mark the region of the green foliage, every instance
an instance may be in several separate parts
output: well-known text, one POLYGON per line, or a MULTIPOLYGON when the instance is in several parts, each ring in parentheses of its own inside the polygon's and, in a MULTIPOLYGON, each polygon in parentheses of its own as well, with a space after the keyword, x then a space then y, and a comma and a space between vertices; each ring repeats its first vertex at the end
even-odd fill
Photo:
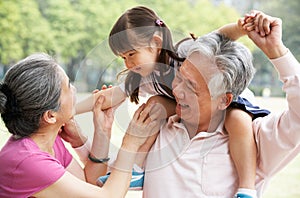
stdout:
POLYGON ((43 20, 35 2, 36 1, 30 0, 26 1, 0 1, 0 11, 1 15, 0 26, 1 31, 0 44, 0 59, 2 64, 9 64, 16 61, 21 58, 35 52, 40 51, 48 52, 53 49, 51 32, 49 27, 47 21, 43 20))
MULTIPOLYGON (((111 54, 102 51, 95 54, 94 50, 100 45, 102 50, 110 50, 105 47, 108 35, 112 26, 118 17, 126 10, 131 7, 138 5, 142 5, 149 6, 157 12, 174 33, 174 38, 178 40, 189 35, 190 31, 198 35, 202 35, 208 33, 224 24, 236 21, 239 16, 237 12, 233 9, 222 5, 217 7, 213 5, 207 0, 190 1, 184 0, 179 0, 175 3, 171 0, 158 1, 136 0, 123 1, 97 0, 88 0, 84 1, 78 0, 30 0, 22 1, 13 0, 9 1, 0 1, 0 27, 1 31, 0 44, 0 62, 4 65, 9 65, 34 52, 42 51, 55 55, 66 68, 68 74, 72 81, 75 79, 76 71, 79 67, 80 63, 90 56, 94 60, 98 59, 100 63, 89 67, 106 67, 111 61, 116 63, 121 62, 111 60, 111 54)), ((119 70, 121 70, 122 64, 111 64, 119 70)))
MULTIPOLYGON (((214 5, 211 0, 178 0, 175 2, 172 0, 152 1, 144 0, 121 0, 117 1, 105 0, 28 0, 24 1, 10 0, 1 0, 0 5, 0 65, 8 66, 32 53, 40 51, 49 53, 56 56, 66 70, 71 80, 75 80, 76 76, 82 76, 86 75, 82 80, 88 82, 90 77, 88 70, 92 71, 94 76, 96 70, 103 71, 107 71, 108 64, 115 73, 123 69, 123 63, 112 54, 107 45, 107 40, 110 30, 114 23, 121 14, 129 8, 139 5, 144 5, 149 7, 156 11, 163 21, 166 23, 173 33, 174 42, 188 36, 191 31, 196 35, 200 36, 210 32, 218 28, 227 23, 236 22, 240 15, 236 9, 227 6, 223 4, 214 5)), ((256 0, 267 10, 271 10, 284 20, 284 39, 289 48, 299 57, 300 28, 297 24, 298 15, 300 7, 298 0, 291 0, 288 4, 281 0, 277 2, 269 1, 265 2, 256 0)), ((272 70, 271 66, 266 67, 261 63, 268 62, 260 56, 256 56, 258 68, 257 78, 255 80, 258 86, 264 86, 263 83, 272 82, 273 77, 266 77, 272 70)), ((240 41, 247 45, 251 50, 255 49, 253 44, 247 37, 243 37, 240 41)))
POLYGON ((300 7, 300 1, 298 0, 289 0, 288 2, 283 0, 278 0, 271 3, 272 2, 265 2, 262 4, 264 11, 274 16, 281 18, 283 22, 283 40, 285 44, 288 48, 292 50, 297 59, 300 60, 300 47, 299 49, 300 41, 300 28, 299 23, 300 11, 299 13, 300 7))

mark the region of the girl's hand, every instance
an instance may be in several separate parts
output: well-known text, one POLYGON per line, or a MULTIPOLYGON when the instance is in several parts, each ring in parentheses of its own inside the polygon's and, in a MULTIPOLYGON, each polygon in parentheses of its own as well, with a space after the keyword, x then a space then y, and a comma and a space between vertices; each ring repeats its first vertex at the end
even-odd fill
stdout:
POLYGON ((255 25, 254 23, 255 19, 255 15, 256 17, 255 13, 249 13, 251 14, 247 14, 243 17, 238 20, 238 27, 242 29, 247 31, 248 32, 255 30, 255 25))
POLYGON ((264 37, 270 34, 271 30, 271 21, 272 21, 271 17, 259 11, 253 10, 251 12, 245 15, 244 20, 243 28, 250 32, 254 30, 256 32, 262 37, 264 37))

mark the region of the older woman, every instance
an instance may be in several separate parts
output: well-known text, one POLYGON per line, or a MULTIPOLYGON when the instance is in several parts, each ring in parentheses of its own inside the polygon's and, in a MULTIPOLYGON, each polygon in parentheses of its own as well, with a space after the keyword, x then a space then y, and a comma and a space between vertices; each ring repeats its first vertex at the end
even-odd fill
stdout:
POLYGON ((64 71, 55 60, 45 54, 34 54, 22 60, 10 68, 0 86, 0 110, 1 116, 8 130, 12 135, 0 152, 0 197, 102 197, 125 197, 131 176, 131 171, 136 155, 137 150, 142 146, 152 145, 154 138, 145 137, 145 134, 158 131, 156 117, 159 113, 150 117, 146 116, 153 106, 145 109, 143 104, 136 112, 127 130, 115 164, 117 168, 112 171, 111 176, 105 185, 101 188, 94 185, 98 177, 106 172, 107 156, 113 118, 111 110, 103 112, 101 108, 104 98, 99 98, 94 107, 94 137, 89 159, 82 168, 65 147, 61 137, 68 138, 64 135, 74 135, 70 142, 72 147, 82 146, 86 138, 80 138, 81 132, 73 118, 76 100, 75 96, 76 90, 72 85, 64 71), (140 114, 141 110, 145 113, 140 114))

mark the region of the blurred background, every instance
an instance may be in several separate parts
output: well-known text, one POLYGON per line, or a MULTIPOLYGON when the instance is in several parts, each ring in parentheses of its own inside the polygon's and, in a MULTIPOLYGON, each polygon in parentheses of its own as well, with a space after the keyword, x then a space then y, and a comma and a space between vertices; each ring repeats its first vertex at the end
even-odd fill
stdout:
MULTIPOLYGON (((99 88, 104 84, 118 84, 116 76, 124 67, 123 60, 113 55, 108 46, 107 41, 108 35, 112 26, 120 15, 129 8, 139 5, 144 5, 153 9, 169 27, 173 33, 174 41, 178 41, 193 32, 197 37, 210 32, 227 23, 235 22, 247 12, 253 9, 261 10, 270 15, 280 17, 283 21, 283 40, 287 47, 291 50, 298 60, 300 60, 300 28, 298 20, 300 13, 300 0, 250 0, 246 1, 236 0, 129 0, 0 0, 0 81, 10 66, 19 60, 35 52, 45 52, 54 56, 64 68, 69 77, 78 90, 79 98, 83 98, 94 89, 99 88)), ((287 106, 284 100, 284 94, 281 89, 281 85, 276 72, 265 56, 246 36, 238 40, 250 48, 254 56, 254 62, 257 72, 249 88, 253 91, 262 107, 266 108, 274 112, 279 112, 287 106)), ((300 198, 300 157, 297 157, 293 162, 277 175, 275 176, 265 194, 264 198, 300 198)), ((82 126, 84 131, 91 131, 92 121, 91 114, 78 115, 78 120, 82 126)), ((0 126, 0 149, 9 136, 1 121, 0 126)), ((123 131, 113 137, 114 146, 120 143, 123 131)), ((141 197, 141 192, 129 192, 127 197, 141 197)))
MULTIPOLYGON (((90 91, 104 84, 116 84, 116 74, 124 68, 122 60, 113 55, 107 45, 107 39, 111 28, 115 21, 126 9, 138 5, 145 5, 155 10, 172 31, 175 42, 187 36, 192 32, 199 36, 210 32, 227 23, 234 22, 247 12, 253 9, 263 10, 265 13, 282 18, 284 27, 283 38, 284 42, 299 59, 300 55, 300 27, 298 23, 300 4, 300 0, 250 0, 246 1, 234 0, 162 0, 156 1, 140 0, 42 0, 0 0, 0 80, 9 67, 17 61, 34 52, 46 52, 56 57, 80 92, 90 91)), ((264 95, 269 96, 284 96, 276 73, 266 58, 251 42, 247 37, 243 37, 240 41, 247 45, 254 54, 254 60, 257 71, 256 75, 250 86, 251 90, 258 96, 264 95)))

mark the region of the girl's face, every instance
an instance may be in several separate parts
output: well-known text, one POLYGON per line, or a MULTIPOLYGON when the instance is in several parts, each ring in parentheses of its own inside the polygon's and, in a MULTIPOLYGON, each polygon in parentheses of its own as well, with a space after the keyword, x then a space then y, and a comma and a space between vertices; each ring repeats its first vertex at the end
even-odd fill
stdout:
POLYGON ((153 72, 159 56, 162 46, 162 39, 160 35, 154 34, 150 41, 147 39, 138 39, 143 41, 144 42, 140 41, 140 42, 145 44, 143 45, 134 46, 134 49, 125 52, 120 54, 120 55, 124 60, 126 67, 130 70, 141 75, 143 77, 147 76, 153 72))
POLYGON ((154 71, 157 60, 159 53, 160 50, 156 48, 150 47, 141 47, 126 52, 119 55, 124 59, 124 60, 126 67, 133 72, 140 74, 143 77, 147 76, 154 71))

